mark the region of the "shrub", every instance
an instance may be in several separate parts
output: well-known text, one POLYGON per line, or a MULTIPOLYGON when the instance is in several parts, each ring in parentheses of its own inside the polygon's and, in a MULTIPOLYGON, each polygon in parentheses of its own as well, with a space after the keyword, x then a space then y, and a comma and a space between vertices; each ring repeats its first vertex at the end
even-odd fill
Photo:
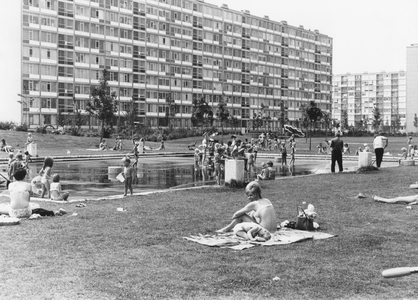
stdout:
POLYGON ((0 130, 7 130, 14 129, 15 127, 15 123, 13 122, 8 121, 10 122, 0 122, 0 130))
POLYGON ((28 131, 28 126, 26 124, 23 124, 15 126, 15 128, 13 128, 17 131, 21 131, 26 132, 28 131))

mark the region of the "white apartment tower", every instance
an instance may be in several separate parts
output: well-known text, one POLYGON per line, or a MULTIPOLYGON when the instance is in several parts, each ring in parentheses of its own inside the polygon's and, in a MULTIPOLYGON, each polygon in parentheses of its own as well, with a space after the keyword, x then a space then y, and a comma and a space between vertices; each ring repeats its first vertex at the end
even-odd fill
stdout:
POLYGON ((407 48, 407 68, 406 66, 407 74, 407 105, 408 109, 406 115, 406 130, 409 132, 417 132, 418 128, 413 125, 418 125, 416 122, 418 117, 418 44, 413 44, 407 48))
POLYGON ((348 125, 360 129, 372 130, 373 110, 374 106, 378 108, 381 116, 381 125, 384 130, 392 131, 405 130, 406 124, 406 109, 407 105, 406 100, 406 72, 400 71, 398 72, 390 72, 347 74, 333 76, 333 97, 332 117, 341 122, 345 113, 348 118, 348 125))
MULTIPOLYGON (((314 99, 322 110, 331 111, 332 59, 332 39, 316 30, 311 31, 299 26, 293 26, 284 21, 272 21, 268 16, 260 17, 251 15, 249 11, 235 11, 224 5, 219 7, 201 0, 22 0, 22 68, 21 72, 22 122, 34 127, 51 124, 56 127, 58 114, 72 115, 75 104, 84 114, 91 85, 98 85, 101 72, 105 67, 109 72, 109 89, 115 92, 120 103, 119 112, 123 116, 129 101, 133 100, 139 111, 140 123, 150 126, 168 126, 165 118, 168 107, 167 99, 177 102, 176 127, 191 127, 192 100, 203 98, 215 109, 222 96, 227 102, 227 107, 244 129, 253 115, 261 112, 270 117, 272 130, 280 124, 281 109, 286 109, 286 122, 296 125, 301 117, 300 106, 314 99)), ((97 126, 97 120, 88 117, 85 125, 97 126)))

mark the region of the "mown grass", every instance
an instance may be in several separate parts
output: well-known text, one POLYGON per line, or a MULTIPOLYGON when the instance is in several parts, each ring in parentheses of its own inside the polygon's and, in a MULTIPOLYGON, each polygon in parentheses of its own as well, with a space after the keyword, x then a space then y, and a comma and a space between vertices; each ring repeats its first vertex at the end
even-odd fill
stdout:
MULTIPOLYGON (((47 156, 67 156, 67 150, 70 150, 71 155, 86 155, 113 154, 113 151, 99 151, 101 152, 86 150, 97 148, 99 143, 100 137, 80 137, 68 135, 62 135, 33 133, 34 140, 37 144, 38 155, 42 157, 47 156)), ((318 152, 317 145, 321 142, 325 142, 325 136, 323 137, 314 137, 310 140, 305 138, 297 138, 296 155, 301 154, 315 154, 318 152)), ((202 137, 190 137, 184 139, 165 141, 165 147, 167 152, 176 152, 183 151, 192 153, 186 146, 196 143, 198 146, 202 141, 202 137)), ((27 133, 7 130, 0 130, 0 139, 5 139, 8 144, 19 149, 23 149, 27 138, 27 133)), ((363 147, 363 143, 367 143, 372 150, 373 137, 343 137, 342 140, 350 145, 351 155, 354 155, 358 147, 363 147)), ((407 137, 389 137, 389 145, 384 152, 389 152, 395 156, 401 153, 401 148, 407 146, 407 137)), ((132 140, 123 140, 123 153, 132 151, 132 140)), ((146 141, 146 145, 156 150, 160 146, 160 142, 150 142, 146 141)), ((113 148, 115 139, 106 139, 107 145, 113 148)), ((251 135, 237 136, 244 141, 246 139, 251 140, 251 135)), ((0 158, 7 158, 7 153, 0 151, 0 158)), ((230 140, 230 135, 224 135, 223 142, 230 140)), ((417 137, 414 137, 413 144, 418 144, 417 137)), ((221 142, 222 136, 215 137, 221 142)), ((145 151, 148 152, 158 152, 157 150, 145 151)), ((333 136, 328 136, 327 139, 331 140, 333 136)), ((269 151, 258 150, 260 153, 269 151)))
MULTIPOLYGON (((23 221, 17 226, 0 227, 2 274, 0 282, 0 299, 277 299, 418 299, 414 276, 385 280, 380 274, 386 268, 416 265, 416 250, 418 246, 415 226, 418 208, 406 209, 406 205, 376 203, 370 198, 374 194, 385 196, 410 195, 415 193, 407 187, 418 177, 418 167, 396 167, 361 173, 328 174, 261 182, 263 195, 272 201, 277 211, 279 221, 296 219, 296 207, 304 202, 312 203, 316 209, 321 230, 339 236, 326 240, 308 241, 282 246, 258 247, 236 252, 230 249, 211 248, 184 240, 182 237, 200 233, 210 233, 229 222, 233 213, 248 202, 243 190, 217 187, 160 193, 117 200, 89 201, 86 208, 78 208, 72 203, 63 207, 69 212, 66 216, 23 221), (357 193, 363 193, 367 198, 357 199, 357 193), (115 211, 119 207, 126 208, 125 212, 115 211), (79 215, 70 216, 74 211, 79 215), (273 281, 276 276, 281 280, 273 281)), ((56 203, 40 203, 43 208, 54 209, 60 208, 56 203)))

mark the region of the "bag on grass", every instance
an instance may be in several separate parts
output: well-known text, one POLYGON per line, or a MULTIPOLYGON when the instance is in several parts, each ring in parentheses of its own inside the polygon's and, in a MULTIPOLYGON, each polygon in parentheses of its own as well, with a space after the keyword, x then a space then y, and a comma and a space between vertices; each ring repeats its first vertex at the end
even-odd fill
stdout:
POLYGON ((302 230, 313 231, 314 229, 313 223, 313 219, 309 218, 307 214, 305 212, 301 207, 298 207, 298 216, 296 224, 296 229, 302 230))

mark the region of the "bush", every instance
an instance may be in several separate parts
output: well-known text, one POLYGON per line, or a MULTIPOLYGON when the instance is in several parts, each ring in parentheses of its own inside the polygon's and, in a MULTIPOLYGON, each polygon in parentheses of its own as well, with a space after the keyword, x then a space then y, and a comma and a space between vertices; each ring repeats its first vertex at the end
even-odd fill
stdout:
POLYGON ((23 124, 15 126, 15 128, 13 128, 17 131, 21 131, 26 132, 28 131, 28 126, 26 124, 23 124))
POLYGON ((9 130, 14 129, 16 125, 15 124, 14 122, 0 122, 0 130, 9 130))
POLYGON ((84 133, 85 138, 86 137, 98 137, 100 136, 98 132, 93 130, 90 130, 84 133))
POLYGON ((37 127, 36 130, 37 133, 46 134, 47 132, 46 127, 42 126, 43 127, 37 127))

